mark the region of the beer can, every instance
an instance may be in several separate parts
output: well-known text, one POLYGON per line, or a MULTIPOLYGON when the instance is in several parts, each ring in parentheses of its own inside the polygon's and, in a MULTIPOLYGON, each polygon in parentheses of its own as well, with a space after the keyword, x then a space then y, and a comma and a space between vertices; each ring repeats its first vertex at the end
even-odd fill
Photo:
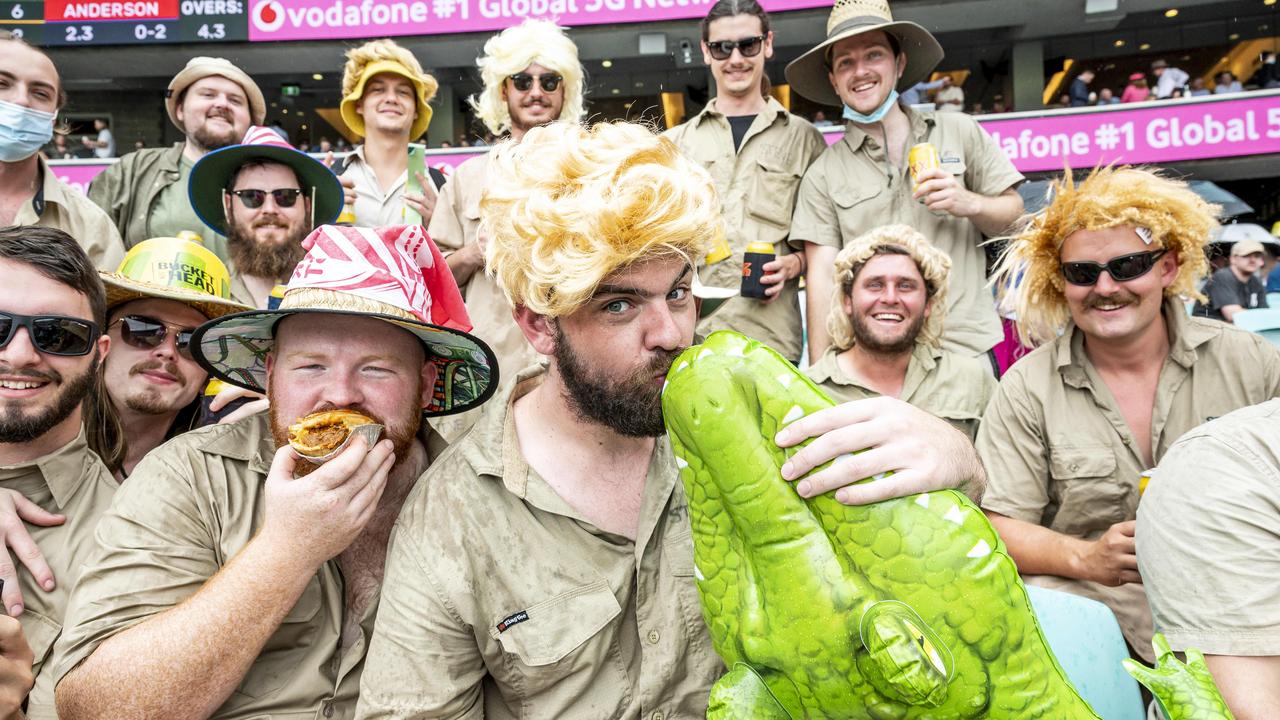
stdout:
POLYGON ((1138 483, 1139 494, 1140 498, 1144 494, 1155 471, 1155 468, 1142 471, 1139 476, 1138 483))
POLYGON ((346 226, 354 226, 356 222, 356 216, 351 205, 344 205, 343 209, 338 217, 335 221, 335 225, 346 226))
POLYGON ((753 242, 748 245, 744 254, 740 295, 746 297, 761 299, 766 299, 766 286, 760 282, 765 272, 763 266, 777 258, 773 244, 765 242, 753 242))
POLYGON ((717 233, 705 258, 705 264, 711 265, 724 260, 732 256, 732 251, 725 236, 721 233, 717 233))
POLYGON ((912 192, 916 190, 920 183, 920 176, 924 173, 941 165, 938 150, 930 143, 919 143, 910 148, 908 155, 908 166, 912 182, 912 192))

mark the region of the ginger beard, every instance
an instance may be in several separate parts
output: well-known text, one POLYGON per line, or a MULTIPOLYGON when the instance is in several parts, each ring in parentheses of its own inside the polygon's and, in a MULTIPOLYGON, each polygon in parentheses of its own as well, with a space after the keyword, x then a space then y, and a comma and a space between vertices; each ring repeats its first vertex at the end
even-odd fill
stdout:
MULTIPOLYGON (((411 445, 415 442, 423 421, 421 408, 414 406, 413 399, 420 397, 421 381, 416 381, 410 391, 405 394, 406 401, 404 407, 399 409, 394 417, 382 416, 359 403, 342 409, 325 402, 321 407, 314 408, 311 412, 327 410, 347 409, 357 411, 373 419, 384 427, 382 436, 393 442, 395 460, 392 470, 397 468, 408 458, 411 445)), ((289 445, 289 427, 300 418, 296 417, 280 417, 277 411, 279 405, 270 385, 267 394, 269 401, 269 416, 273 441, 277 449, 289 445)), ((299 461, 299 467, 310 466, 313 470, 315 466, 304 458, 299 461)))
POLYGON ((93 389, 100 359, 96 350, 89 365, 82 373, 67 378, 52 368, 45 371, 12 368, 0 364, 0 375, 27 377, 32 382, 47 382, 61 387, 57 393, 41 406, 25 412, 23 402, 0 402, 0 443, 13 444, 30 442, 42 436, 67 418, 93 389))

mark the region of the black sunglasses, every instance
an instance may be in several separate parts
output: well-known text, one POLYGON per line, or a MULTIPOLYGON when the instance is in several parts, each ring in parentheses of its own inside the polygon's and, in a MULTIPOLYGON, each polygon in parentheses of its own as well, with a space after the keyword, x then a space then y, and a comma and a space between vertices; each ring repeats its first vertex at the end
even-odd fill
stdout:
POLYGON ((60 356, 81 356, 90 352, 101 333, 96 323, 78 318, 50 315, 30 316, 9 312, 0 312, 0 348, 5 348, 15 335, 18 327, 26 327, 33 346, 41 353, 60 356))
POLYGON ((184 358, 191 359, 190 344, 195 328, 180 328, 168 325, 157 319, 141 315, 128 315, 115 320, 121 327, 121 339, 127 344, 136 348, 151 350, 158 347, 164 342, 170 331, 170 327, 174 327, 175 343, 178 351, 184 358))
POLYGON ((729 58, 736 47, 743 57, 753 57, 761 51, 766 36, 759 35, 737 40, 709 41, 705 43, 712 57, 717 60, 725 60, 729 58))
POLYGON ((1105 269, 1114 281, 1121 282, 1132 280, 1144 275, 1152 269, 1159 258, 1165 254, 1165 248, 1153 251, 1140 252, 1113 258, 1104 264, 1088 261, 1062 263, 1061 267, 1062 273, 1067 282, 1079 286, 1093 286, 1105 269))
POLYGON ((295 188, 282 188, 269 191, 257 189, 249 189, 229 191, 233 195, 237 196, 245 207, 249 209, 257 209, 263 205, 268 194, 272 196, 277 206, 285 208, 293 207, 302 193, 302 190, 295 188))
POLYGON ((561 75, 554 73, 547 73, 535 76, 528 73, 521 72, 509 76, 513 86, 518 92, 525 92, 529 91, 535 78, 536 78, 542 90, 548 93, 555 92, 563 80, 561 75))

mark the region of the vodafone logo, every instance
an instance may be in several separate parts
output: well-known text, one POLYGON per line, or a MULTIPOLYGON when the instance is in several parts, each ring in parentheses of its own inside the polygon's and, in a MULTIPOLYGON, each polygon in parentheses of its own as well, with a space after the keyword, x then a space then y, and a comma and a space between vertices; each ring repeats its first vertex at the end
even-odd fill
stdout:
POLYGON ((254 5, 251 15, 252 22, 255 28, 263 32, 273 32, 281 28, 285 20, 285 11, 281 3, 277 0, 262 0, 254 5))

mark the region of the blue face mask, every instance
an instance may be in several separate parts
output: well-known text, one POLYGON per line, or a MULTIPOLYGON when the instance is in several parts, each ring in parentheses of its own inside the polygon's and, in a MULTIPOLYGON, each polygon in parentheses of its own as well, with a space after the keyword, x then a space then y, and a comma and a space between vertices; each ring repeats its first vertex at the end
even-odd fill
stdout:
POLYGON ((866 115, 859 113, 848 106, 844 106, 843 118, 859 124, 868 124, 880 122, 888 113, 893 106, 899 99, 899 92, 894 88, 880 107, 871 113, 866 115))
POLYGON ((0 100, 0 162, 17 162, 31 157, 52 139, 55 114, 29 108, 0 100))

